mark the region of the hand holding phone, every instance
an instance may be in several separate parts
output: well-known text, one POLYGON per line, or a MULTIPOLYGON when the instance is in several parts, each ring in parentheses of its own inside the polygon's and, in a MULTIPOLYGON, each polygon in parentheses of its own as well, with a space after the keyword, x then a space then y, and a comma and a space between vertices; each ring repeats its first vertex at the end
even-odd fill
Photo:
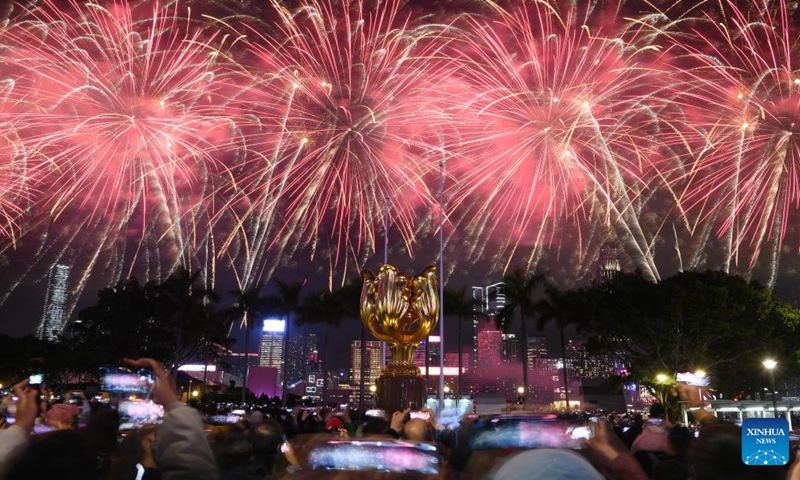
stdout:
POLYGON ((154 384, 152 393, 154 401, 166 407, 171 404, 179 401, 177 396, 172 387, 171 379, 161 363, 153 359, 147 358, 139 359, 125 359, 125 363, 132 366, 146 368, 153 372, 154 384))

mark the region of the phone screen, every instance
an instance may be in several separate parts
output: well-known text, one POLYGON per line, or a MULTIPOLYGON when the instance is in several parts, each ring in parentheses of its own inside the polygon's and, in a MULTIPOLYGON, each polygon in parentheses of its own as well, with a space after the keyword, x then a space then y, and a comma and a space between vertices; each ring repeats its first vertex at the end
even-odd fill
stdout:
POLYGON ((148 400, 136 400, 134 401, 121 401, 118 405, 118 409, 119 420, 118 431, 124 431, 137 430, 145 425, 152 424, 159 424, 164 416, 164 410, 163 406, 148 400))
POLYGON ((101 389, 114 395, 123 396, 123 397, 133 395, 144 397, 148 397, 152 391, 154 384, 154 380, 152 372, 148 369, 144 368, 124 366, 105 366, 101 368, 102 385, 101 389))
POLYGON ((37 387, 41 385, 43 383, 44 379, 44 374, 40 373, 30 374, 28 381, 28 386, 31 387, 37 387))
POLYGON ((315 445, 309 455, 308 461, 311 469, 342 470, 353 470, 410 474, 437 475, 441 467, 442 457, 435 446, 423 443, 412 443, 396 441, 330 441, 315 445))
POLYGON ((429 420, 430 416, 431 415, 427 412, 412 411, 411 413, 410 411, 410 418, 413 419, 418 419, 429 420))

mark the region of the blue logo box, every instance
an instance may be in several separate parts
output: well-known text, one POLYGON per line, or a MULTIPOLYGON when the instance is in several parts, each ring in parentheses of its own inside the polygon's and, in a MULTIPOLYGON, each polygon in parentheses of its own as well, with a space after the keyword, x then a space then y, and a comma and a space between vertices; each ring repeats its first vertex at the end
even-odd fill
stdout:
POLYGON ((753 466, 780 465, 786 465, 789 458, 789 426, 787 420, 780 418, 751 418, 744 420, 742 427, 742 461, 747 465, 753 466))

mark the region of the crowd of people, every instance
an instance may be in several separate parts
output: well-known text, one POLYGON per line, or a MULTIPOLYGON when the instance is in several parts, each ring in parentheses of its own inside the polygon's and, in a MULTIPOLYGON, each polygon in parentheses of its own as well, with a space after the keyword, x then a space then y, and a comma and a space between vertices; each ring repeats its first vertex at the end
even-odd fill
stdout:
MULTIPOLYGON (((39 479, 123 480, 164 479, 254 480, 320 478, 393 478, 516 479, 587 479, 660 480, 775 479, 800 480, 800 467, 793 457, 786 466, 747 466, 741 460, 741 427, 720 420, 704 409, 693 411, 700 430, 669 422, 661 405, 653 404, 648 414, 623 418, 617 415, 585 414, 571 417, 517 414, 511 416, 483 418, 468 414, 456 425, 441 426, 434 411, 411 412, 308 407, 297 405, 287 410, 276 406, 253 407, 233 423, 217 424, 200 411, 180 401, 163 366, 151 359, 128 360, 130 365, 152 370, 155 380, 151 398, 164 409, 159 424, 147 424, 120 434, 118 413, 114 408, 71 401, 79 392, 71 392, 55 403, 41 403, 40 392, 23 381, 14 386, 14 423, 0 429, 0 480, 39 479), (558 443, 565 437, 570 443, 558 443)), ((696 388, 680 391, 688 404, 703 404, 696 388)))

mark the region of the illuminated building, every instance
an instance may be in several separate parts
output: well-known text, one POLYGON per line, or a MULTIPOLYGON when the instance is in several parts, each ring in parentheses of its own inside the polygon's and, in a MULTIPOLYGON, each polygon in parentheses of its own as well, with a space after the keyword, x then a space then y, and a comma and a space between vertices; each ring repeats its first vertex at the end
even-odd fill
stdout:
POLYGON ((494 324, 497 314, 501 308, 505 306, 505 284, 501 282, 486 286, 472 286, 473 310, 473 337, 472 366, 473 370, 477 368, 479 359, 479 332, 482 328, 482 324, 487 323, 494 324))
POLYGON ((62 332, 66 321, 64 317, 65 309, 68 297, 68 278, 70 270, 69 266, 61 264, 56 264, 51 267, 49 274, 49 279, 45 298, 43 314, 39 325, 36 334, 39 339, 45 339, 51 341, 56 341, 62 332))
POLYGON ((546 342, 546 337, 542 336, 528 336, 527 348, 528 368, 531 369, 535 369, 538 363, 537 359, 546 358, 548 354, 546 342))
POLYGON ((292 335, 289 340, 289 351, 287 357, 288 365, 287 380, 290 384, 302 380, 306 379, 308 375, 319 371, 316 334, 306 334, 298 333, 292 335))
POLYGON ((262 333, 259 352, 259 366, 264 367, 276 367, 278 372, 278 386, 282 385, 283 361, 283 345, 285 333, 285 320, 271 319, 267 319, 263 321, 262 333))
POLYGON ((513 363, 518 361, 519 355, 519 344, 515 334, 502 334, 502 361, 505 363, 513 363))
MULTIPOLYGON (((366 345, 365 362, 366 360, 365 381, 366 385, 373 385, 381 372, 381 341, 367 341, 366 345)), ((361 340, 354 340, 351 345, 351 355, 352 363, 350 384, 355 387, 360 386, 361 378, 361 340)))
POLYGON ((483 368, 499 366, 502 361, 503 339, 501 331, 488 329, 478 332, 478 364, 483 368))

